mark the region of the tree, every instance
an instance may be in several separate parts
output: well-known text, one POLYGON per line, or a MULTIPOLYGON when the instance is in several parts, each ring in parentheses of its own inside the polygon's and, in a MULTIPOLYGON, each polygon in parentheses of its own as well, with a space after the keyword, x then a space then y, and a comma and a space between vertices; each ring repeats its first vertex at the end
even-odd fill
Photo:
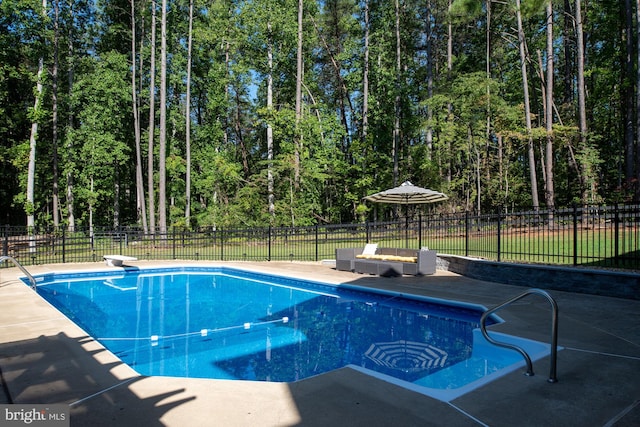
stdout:
POLYGON ((522 84, 524 96, 524 109, 525 121, 528 143, 528 153, 531 193, 532 202, 535 210, 537 210, 539 206, 535 154, 532 133, 531 111, 530 102, 528 80, 527 64, 528 60, 526 53, 526 44, 522 21, 521 4, 520 0, 516 0, 516 12, 518 36, 518 43, 520 55, 522 78, 522 84))
POLYGON ((131 4, 131 50, 132 54, 131 77, 132 109, 135 140, 136 164, 136 182, 137 218, 143 228, 144 233, 148 234, 144 189, 144 185, 142 169, 141 139, 140 116, 138 106, 136 67, 136 46, 137 42, 136 35, 136 17, 135 0, 130 0, 131 4))
POLYGON ((155 190, 154 173, 155 169, 154 164, 154 149, 155 127, 155 81, 156 71, 155 64, 156 42, 156 25, 157 27, 156 17, 157 5, 155 0, 151 0, 151 29, 150 52, 149 85, 149 113, 148 144, 147 189, 148 199, 149 223, 149 229, 152 236, 156 231, 155 190))
POLYGON ((554 162, 554 138, 553 134, 554 100, 554 58, 553 35, 553 2, 549 0, 546 7, 546 16, 547 20, 546 27, 547 42, 546 47, 546 75, 545 108, 546 139, 545 162, 545 201, 548 209, 553 209, 555 205, 554 182, 553 168, 554 162))
POLYGON ((166 183, 166 163, 167 141, 167 71, 167 0, 162 0, 161 13, 161 33, 160 84, 159 92, 160 96, 159 160, 158 189, 159 223, 160 233, 163 239, 166 237, 167 230, 166 183))
MULTIPOLYGON (((637 50, 636 55, 637 53, 636 62, 638 65, 636 71, 636 132, 636 136, 640 139, 640 28, 638 28, 636 36, 636 44, 639 48, 637 50)), ((636 152, 636 174, 637 172, 636 180, 640 183, 640 148, 636 152)), ((636 0, 636 23, 640 23, 640 0, 636 0)), ((640 143, 637 142, 636 145, 640 146, 640 143)))
POLYGON ((101 212, 97 225, 118 227, 120 223, 120 189, 123 183, 122 171, 131 159, 130 153, 132 121, 130 98, 129 65, 126 56, 111 51, 98 58, 88 58, 83 61, 83 73, 74 86, 73 103, 80 125, 72 132, 71 137, 79 148, 78 156, 84 160, 77 173, 77 182, 76 189, 80 203, 87 207, 88 217, 83 218, 91 228, 95 225, 94 212, 101 212))
MULTIPOLYGON (((273 126, 269 120, 266 124, 267 154, 267 177, 268 199, 268 210, 271 223, 273 223, 275 218, 275 204, 273 167, 274 151, 273 126)), ((267 76, 267 95, 266 102, 267 110, 270 116, 273 114, 273 38, 271 21, 267 22, 267 67, 268 71, 267 76)))
MULTIPOLYGON (((583 32, 581 0, 575 0, 575 27, 577 43, 577 54, 576 58, 577 66, 577 87, 578 109, 578 122, 580 145, 580 150, 587 150, 587 135, 588 131, 586 109, 585 69, 584 32, 583 32)), ((588 179, 585 175, 587 171, 575 160, 576 169, 579 177, 581 194, 580 197, 582 203, 586 203, 588 195, 587 183, 588 179)))
POLYGON ((297 40, 296 73, 296 87, 295 110, 295 118, 296 122, 295 133, 294 179, 295 186, 296 190, 300 184, 300 159, 302 148, 302 137, 300 129, 300 123, 302 119, 302 95, 303 73, 303 0, 298 0, 298 21, 297 40))
POLYGON ((185 223, 190 226, 191 208, 191 79, 192 57, 193 16, 193 0, 189 0, 189 5, 188 48, 187 59, 187 69, 185 109, 185 138, 186 160, 186 182, 185 197, 186 201, 185 214, 185 223))
MULTIPOLYGON (((35 185, 37 136, 42 104, 43 89, 44 57, 41 55, 38 61, 38 66, 35 100, 32 115, 31 133, 29 140, 29 160, 26 199, 27 203, 25 207, 27 215, 27 226, 31 234, 35 225, 35 185)), ((47 17, 47 2, 44 0, 42 2, 42 16, 47 17)), ((33 241, 30 245, 33 250, 35 250, 33 241)))
POLYGON ((54 18, 53 23, 54 27, 53 44, 54 45, 52 75, 52 149, 53 153, 52 172, 53 176, 52 201, 53 225, 59 227, 59 211, 60 207, 59 196, 59 185, 58 178, 59 174, 58 143, 58 78, 59 56, 59 40, 60 34, 59 27, 60 13, 58 0, 53 0, 54 18))

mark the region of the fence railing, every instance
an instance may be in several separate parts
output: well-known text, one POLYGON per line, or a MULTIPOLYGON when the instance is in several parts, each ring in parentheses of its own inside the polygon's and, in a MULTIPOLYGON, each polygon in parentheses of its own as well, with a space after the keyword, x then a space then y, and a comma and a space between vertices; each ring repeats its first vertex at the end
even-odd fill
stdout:
POLYGON ((275 227, 226 229, 209 227, 196 230, 172 228, 164 232, 145 233, 138 227, 122 227, 115 229, 77 229, 70 231, 64 227, 29 229, 22 227, 5 226, 0 229, 0 255, 10 255, 25 265, 100 261, 105 254, 115 253, 150 260, 184 259, 189 260, 310 261, 334 258, 336 248, 362 246, 370 241, 386 247, 429 248, 445 253, 500 261, 640 269, 640 205, 616 205, 612 206, 574 207, 567 209, 508 212, 502 210, 480 215, 470 213, 422 215, 398 219, 394 221, 300 227, 275 227))

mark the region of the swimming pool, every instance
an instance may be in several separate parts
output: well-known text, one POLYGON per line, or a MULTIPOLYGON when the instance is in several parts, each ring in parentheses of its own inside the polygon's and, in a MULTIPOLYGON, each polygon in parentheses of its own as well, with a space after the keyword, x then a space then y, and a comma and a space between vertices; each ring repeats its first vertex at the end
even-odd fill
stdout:
MULTIPOLYGON (((109 270, 86 273, 47 274, 37 277, 38 293, 140 374, 147 375, 288 382, 299 380, 347 366, 443 400, 449 400, 501 375, 523 366, 522 357, 515 352, 489 345, 478 331, 478 322, 484 308, 479 306, 410 296, 343 285, 337 286, 222 267, 174 267, 168 268, 109 270)), ((514 342, 526 349, 534 360, 548 353, 548 346, 541 343, 504 336, 503 340, 514 342)))

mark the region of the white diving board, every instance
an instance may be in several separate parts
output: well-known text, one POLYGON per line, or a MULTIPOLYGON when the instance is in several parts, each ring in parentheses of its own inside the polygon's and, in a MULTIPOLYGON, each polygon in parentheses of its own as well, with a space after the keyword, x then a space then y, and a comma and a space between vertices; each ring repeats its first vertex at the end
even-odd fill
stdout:
POLYGON ((106 265, 111 266, 122 266, 124 261, 137 261, 137 258, 128 256, 118 255, 104 255, 103 257, 106 262, 106 265))

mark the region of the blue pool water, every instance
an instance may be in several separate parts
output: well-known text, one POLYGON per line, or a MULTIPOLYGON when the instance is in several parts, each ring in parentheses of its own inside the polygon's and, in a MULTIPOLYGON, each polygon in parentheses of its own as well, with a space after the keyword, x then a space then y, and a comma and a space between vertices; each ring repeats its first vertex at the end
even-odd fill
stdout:
MULTIPOLYGON (((182 267, 140 270, 136 269, 66 274, 50 274, 38 277, 38 293, 140 374, 149 375, 286 382, 299 380, 346 366, 355 368, 428 394, 435 390, 445 400, 493 377, 523 365, 522 357, 518 353, 489 345, 477 330, 483 307, 407 296, 395 293, 374 292, 351 286, 335 286, 221 267, 182 267)), ((534 359, 549 348, 544 344, 518 339, 518 344, 526 347, 534 359)))

